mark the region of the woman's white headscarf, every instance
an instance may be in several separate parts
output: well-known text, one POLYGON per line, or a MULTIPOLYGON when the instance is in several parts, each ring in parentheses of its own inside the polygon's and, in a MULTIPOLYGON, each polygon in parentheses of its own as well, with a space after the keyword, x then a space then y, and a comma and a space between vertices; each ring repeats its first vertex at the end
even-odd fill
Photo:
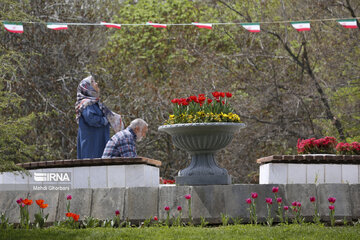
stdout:
POLYGON ((77 100, 75 105, 76 115, 76 119, 79 124, 79 119, 83 110, 87 107, 96 103, 97 103, 102 111, 109 122, 114 131, 117 132, 124 129, 124 124, 122 120, 121 115, 115 113, 109 110, 105 105, 101 103, 99 97, 99 93, 92 87, 95 82, 94 77, 90 76, 81 81, 77 89, 77 100))

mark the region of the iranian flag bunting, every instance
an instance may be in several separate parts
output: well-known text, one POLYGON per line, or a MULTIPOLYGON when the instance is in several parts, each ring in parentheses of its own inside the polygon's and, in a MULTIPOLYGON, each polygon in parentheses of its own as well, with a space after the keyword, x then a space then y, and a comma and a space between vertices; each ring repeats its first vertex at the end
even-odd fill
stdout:
POLYGON ((146 24, 151 26, 155 28, 165 28, 168 26, 165 24, 154 23, 150 21, 146 23, 146 24))
POLYGON ((165 28, 168 26, 166 24, 154 23, 150 21, 145 24, 148 25, 149 25, 155 28, 165 28))
POLYGON ((212 29, 212 24, 204 23, 192 22, 194 23, 191 23, 199 28, 212 29))
POLYGON ((68 29, 68 26, 66 24, 58 23, 47 23, 47 28, 54 30, 64 30, 68 29))
POLYGON ((337 20, 337 22, 345 28, 357 28, 357 23, 356 19, 343 19, 341 20, 337 20))
POLYGON ((260 24, 258 23, 247 23, 245 24, 241 24, 244 28, 250 32, 260 32, 260 24))
POLYGON ((12 22, 3 22, 4 27, 7 31, 15 33, 23 33, 23 27, 22 23, 12 22))
POLYGON ((101 22, 100 24, 105 26, 109 28, 112 28, 121 29, 121 24, 112 24, 114 23, 101 22))
POLYGON ((304 21, 302 22, 291 22, 292 26, 298 31, 310 31, 310 22, 308 21, 304 21))

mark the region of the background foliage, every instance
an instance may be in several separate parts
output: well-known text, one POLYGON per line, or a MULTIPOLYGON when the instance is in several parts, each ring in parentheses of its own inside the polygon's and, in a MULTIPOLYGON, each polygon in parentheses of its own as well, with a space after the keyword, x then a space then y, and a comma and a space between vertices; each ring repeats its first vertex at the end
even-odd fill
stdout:
MULTIPOLYGON (((235 182, 255 182, 258 169, 255 160, 266 155, 295 153, 296 139, 331 135, 343 141, 360 141, 360 62, 359 29, 344 29, 336 21, 311 22, 311 31, 299 33, 287 23, 261 25, 262 31, 253 35, 238 25, 216 25, 213 30, 201 29, 191 26, 170 26, 166 29, 156 29, 148 26, 124 27, 119 30, 96 26, 70 26, 67 31, 51 31, 43 24, 24 24, 24 34, 14 34, 0 30, 1 75, 0 80, 0 123, 0 170, 10 167, 11 162, 75 158, 77 129, 74 107, 78 82, 90 73, 96 77, 102 89, 102 100, 110 107, 125 116, 126 123, 137 117, 144 118, 150 125, 148 137, 138 145, 138 154, 163 161, 161 175, 166 178, 173 178, 179 170, 188 164, 188 155, 173 147, 170 136, 158 133, 157 128, 166 120, 171 109, 170 99, 203 93, 210 95, 213 90, 234 92, 232 104, 236 112, 247 125, 236 137, 231 145, 217 154, 219 164, 228 169, 235 182)), ((191 1, 174 0, 170 1, 96 1, 17 1, 7 0, 0 3, 0 18, 10 20, 31 20, 47 22, 92 22, 143 23, 149 21, 164 23, 216 22, 249 22, 359 17, 360 3, 355 0, 280 1, 276 0, 237 1, 233 0, 191 1)))

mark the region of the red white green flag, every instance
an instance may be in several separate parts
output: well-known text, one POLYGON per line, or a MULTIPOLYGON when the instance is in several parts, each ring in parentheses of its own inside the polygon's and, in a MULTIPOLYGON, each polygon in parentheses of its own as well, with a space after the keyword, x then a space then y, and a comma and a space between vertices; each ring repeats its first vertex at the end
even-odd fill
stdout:
POLYGON ((260 32, 260 24, 258 23, 247 23, 245 24, 241 24, 244 28, 250 32, 260 32))
POLYGON ((291 22, 292 26, 298 31, 310 31, 310 22, 308 21, 304 21, 302 22, 291 22))
POLYGON ((101 22, 100 24, 105 26, 109 28, 112 28, 121 29, 121 24, 117 24, 104 22, 101 22))
POLYGON ((3 22, 4 27, 7 31, 15 33, 23 33, 23 27, 22 23, 12 22, 3 22))
POLYGON ((58 23, 47 23, 47 28, 54 30, 64 30, 68 29, 68 26, 66 24, 58 23))
POLYGON ((343 19, 341 20, 337 20, 337 22, 345 28, 357 28, 357 23, 356 19, 343 19))
POLYGON ((199 28, 212 29, 212 24, 204 23, 192 22, 194 23, 191 23, 199 28))
POLYGON ((153 28, 165 28, 168 26, 166 24, 154 23, 150 21, 145 24, 148 25, 155 27, 153 28))

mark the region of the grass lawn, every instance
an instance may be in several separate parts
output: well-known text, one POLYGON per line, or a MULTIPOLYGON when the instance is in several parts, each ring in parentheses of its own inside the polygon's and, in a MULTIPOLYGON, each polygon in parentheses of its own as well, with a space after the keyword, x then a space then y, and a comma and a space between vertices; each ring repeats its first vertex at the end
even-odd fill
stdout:
POLYGON ((211 227, 207 228, 193 227, 173 227, 169 228, 165 227, 133 228, 103 228, 81 229, 74 230, 56 227, 52 227, 41 230, 37 229, 25 230, 16 229, 12 230, 0 230, 0 240, 4 239, 8 240, 15 239, 45 239, 61 239, 65 240, 86 239, 102 240, 103 239, 194 239, 335 239, 339 240, 348 239, 360 239, 360 226, 336 227, 328 227, 312 225, 305 225, 301 226, 292 224, 294 225, 269 227, 263 226, 239 225, 235 225, 223 227, 211 227))

